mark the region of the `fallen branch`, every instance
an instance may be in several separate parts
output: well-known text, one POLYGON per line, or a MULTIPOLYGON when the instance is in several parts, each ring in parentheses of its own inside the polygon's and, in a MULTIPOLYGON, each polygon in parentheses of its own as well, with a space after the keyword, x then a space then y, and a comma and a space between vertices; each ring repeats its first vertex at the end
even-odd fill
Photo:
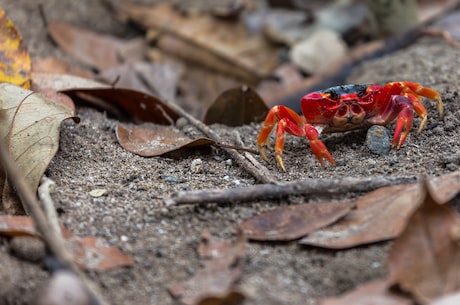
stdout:
POLYGON ((215 203, 230 203, 261 200, 272 198, 281 198, 290 195, 319 194, 326 194, 369 191, 386 186, 400 184, 413 183, 417 181, 417 176, 408 176, 394 177, 379 176, 375 177, 358 178, 350 177, 328 179, 306 179, 297 181, 275 184, 264 184, 228 189, 189 191, 185 191, 179 192, 174 196, 165 201, 166 205, 194 204, 215 203))
MULTIPOLYGON (((227 148, 222 144, 218 146, 228 153, 233 160, 247 172, 251 174, 256 180, 262 183, 274 184, 278 183, 278 179, 270 173, 266 167, 262 165, 254 159, 251 162, 238 152, 234 149, 227 148)), ((184 111, 183 109, 174 103, 168 102, 167 105, 175 111, 181 116, 188 120, 189 122, 214 141, 218 143, 222 143, 222 141, 218 135, 213 131, 205 124, 184 111)))
POLYGON ((42 237, 48 249, 59 261, 63 265, 79 277, 88 290, 95 299, 96 304, 105 305, 110 304, 105 301, 97 286, 86 277, 84 273, 80 270, 74 262, 72 255, 65 247, 62 239, 51 226, 45 214, 41 209, 34 193, 27 183, 23 175, 16 164, 15 160, 12 158, 6 148, 7 146, 0 142, 0 168, 4 169, 11 184, 16 190, 21 202, 24 206, 25 210, 29 212, 33 220, 38 231, 42 237))

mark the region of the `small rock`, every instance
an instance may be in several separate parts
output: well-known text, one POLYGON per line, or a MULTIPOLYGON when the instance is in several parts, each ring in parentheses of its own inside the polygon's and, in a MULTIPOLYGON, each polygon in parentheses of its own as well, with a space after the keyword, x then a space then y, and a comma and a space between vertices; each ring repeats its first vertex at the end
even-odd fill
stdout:
POLYGON ((272 9, 267 15, 263 29, 264 33, 268 38, 276 43, 281 43, 290 46, 297 42, 307 38, 311 33, 311 26, 307 23, 308 17, 306 13, 302 11, 289 10, 283 9, 272 9))
POLYGON ((78 277, 69 271, 59 271, 54 273, 47 285, 41 292, 40 296, 38 298, 37 304, 42 305, 57 305, 61 304, 84 305, 89 305, 93 303, 89 293, 84 285, 78 277))
POLYGON ((197 174, 195 173, 199 173, 203 171, 203 163, 201 159, 199 157, 198 159, 194 159, 191 163, 190 169, 191 167, 191 172, 197 174))
POLYGON ((333 65, 345 55, 347 51, 347 47, 345 43, 341 38, 339 34, 331 30, 323 28, 316 28, 310 37, 294 45, 290 52, 290 57, 293 63, 307 73, 316 74, 320 74, 325 72, 333 65))
POLYGON ((17 258, 32 262, 38 262, 44 259, 46 253, 44 243, 40 240, 36 238, 30 237, 14 237, 10 243, 10 249, 12 254, 17 258))
POLYGON ((382 155, 386 155, 389 153, 391 146, 390 133, 388 129, 383 126, 374 125, 368 130, 366 138, 366 144, 370 151, 375 154, 382 155))

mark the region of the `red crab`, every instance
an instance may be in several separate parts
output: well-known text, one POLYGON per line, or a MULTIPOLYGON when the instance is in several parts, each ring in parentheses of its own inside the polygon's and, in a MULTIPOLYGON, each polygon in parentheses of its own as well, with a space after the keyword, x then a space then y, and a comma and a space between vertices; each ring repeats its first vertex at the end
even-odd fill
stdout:
POLYGON ((397 118, 392 146, 397 146, 398 150, 402 146, 412 126, 415 111, 422 119, 418 132, 423 129, 427 121, 427 112, 420 98, 425 97, 436 101, 439 114, 443 118, 443 102, 438 92, 414 82, 391 82, 381 86, 373 84, 369 85, 358 85, 352 84, 334 87, 324 90, 307 94, 302 98, 301 103, 302 116, 287 107, 279 105, 271 108, 267 115, 257 141, 257 145, 261 156, 264 160, 268 160, 265 151, 270 133, 277 123, 276 131, 275 154, 278 165, 285 171, 282 156, 285 132, 300 137, 307 137, 312 151, 324 168, 324 158, 334 165, 334 161, 323 142, 317 138, 322 133, 342 132, 360 128, 364 128, 374 125, 386 125, 397 118))

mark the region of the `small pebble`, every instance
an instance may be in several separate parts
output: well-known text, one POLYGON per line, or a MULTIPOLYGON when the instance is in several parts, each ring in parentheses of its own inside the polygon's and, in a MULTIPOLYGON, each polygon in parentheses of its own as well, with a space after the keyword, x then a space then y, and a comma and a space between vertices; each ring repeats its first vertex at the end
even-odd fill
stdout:
POLYGON ((375 125, 368 129, 365 143, 371 152, 378 155, 386 155, 389 153, 391 146, 390 133, 388 129, 382 126, 375 125))
POLYGON ((202 172, 203 168, 203 163, 201 159, 199 157, 198 159, 194 159, 191 163, 190 169, 191 167, 191 172, 196 174, 202 172))
POLYGON ((44 243, 40 240, 36 238, 30 237, 14 237, 10 243, 10 249, 12 254, 16 257, 23 260, 31 262, 38 262, 43 260, 46 254, 44 243))

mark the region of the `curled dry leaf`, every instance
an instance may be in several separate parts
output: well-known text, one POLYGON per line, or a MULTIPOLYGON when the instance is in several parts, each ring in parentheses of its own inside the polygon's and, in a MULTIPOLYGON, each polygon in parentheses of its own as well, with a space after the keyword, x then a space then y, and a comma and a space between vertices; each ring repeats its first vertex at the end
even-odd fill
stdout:
POLYGON ((30 83, 31 61, 30 57, 23 42, 21 35, 9 18, 6 15, 4 10, 0 9, 0 83, 3 82, 11 83, 22 87, 26 89, 30 89, 30 83))
MULTIPOLYGON (((115 268, 122 266, 131 266, 134 262, 132 258, 122 253, 118 248, 107 246, 100 240, 94 237, 87 237, 81 238, 74 235, 66 229, 62 227, 61 229, 64 237, 69 245, 75 260, 83 268, 89 270, 95 270, 102 271, 115 268)), ((25 216, 20 216, 0 215, 0 235, 7 236, 27 236, 40 238, 39 234, 36 230, 34 223, 31 217, 25 216)))
POLYGON ((412 300, 402 295, 389 291, 389 284, 387 280, 377 280, 375 281, 366 283, 358 287, 352 291, 340 296, 332 298, 326 298, 320 301, 319 305, 413 305, 412 300))
POLYGON ((205 124, 221 123, 230 126, 238 126, 251 123, 252 122, 259 122, 263 120, 268 110, 268 108, 258 94, 252 89, 246 86, 241 86, 224 91, 218 96, 213 105, 208 109, 204 119, 205 124))
POLYGON ((169 126, 164 126, 146 123, 140 125, 126 124, 120 124, 117 125, 116 133, 117 139, 121 146, 126 150, 145 157, 158 156, 183 149, 188 149, 208 146, 215 143, 214 141, 208 138, 200 138, 193 140, 169 126))
POLYGON ((70 96, 75 101, 82 101, 88 103, 93 106, 98 108, 102 108, 116 115, 121 119, 137 122, 150 122, 163 125, 172 125, 180 117, 177 113, 155 96, 150 95, 130 89, 116 88, 95 88, 93 89, 73 89, 63 90, 62 92, 70 96))
POLYGON ((421 184, 423 199, 421 204, 410 217, 406 227, 400 236, 396 239, 390 252, 388 261, 389 277, 392 282, 399 285, 404 290, 412 294, 419 304, 426 304, 446 294, 460 291, 460 220, 455 211, 447 205, 442 205, 435 201, 432 194, 433 190, 425 179, 421 184))
POLYGON ((169 291, 174 297, 179 298, 182 304, 192 305, 215 304, 240 304, 245 296, 233 288, 233 284, 238 280, 242 272, 242 267, 241 258, 245 252, 245 238, 241 233, 236 240, 232 243, 215 240, 206 235, 202 239, 203 245, 200 246, 200 252, 209 259, 203 260, 204 268, 198 271, 193 277, 186 281, 181 283, 175 283, 169 286, 169 291), (217 251, 218 255, 210 255, 208 254, 217 251))
POLYGON ((300 238, 318 229, 326 226, 336 221, 347 214, 352 209, 353 205, 351 202, 308 204, 293 205, 274 209, 256 216, 247 220, 240 226, 247 238, 254 240, 271 240, 286 241, 300 238))
MULTIPOLYGON (((66 119, 74 116, 74 109, 73 105, 63 104, 46 98, 40 95, 11 84, 4 83, 0 85, 0 112, 3 116, 0 122, 0 139, 6 144, 11 155, 15 160, 19 168, 23 173, 27 182, 32 190, 36 191, 41 177, 48 166, 49 163, 56 153, 59 143, 59 134, 61 122, 66 119)), ((8 209, 7 213, 21 213, 22 207, 17 198, 13 196, 3 173, 0 173, 0 187, 2 191, 2 201, 4 209, 8 209)))

